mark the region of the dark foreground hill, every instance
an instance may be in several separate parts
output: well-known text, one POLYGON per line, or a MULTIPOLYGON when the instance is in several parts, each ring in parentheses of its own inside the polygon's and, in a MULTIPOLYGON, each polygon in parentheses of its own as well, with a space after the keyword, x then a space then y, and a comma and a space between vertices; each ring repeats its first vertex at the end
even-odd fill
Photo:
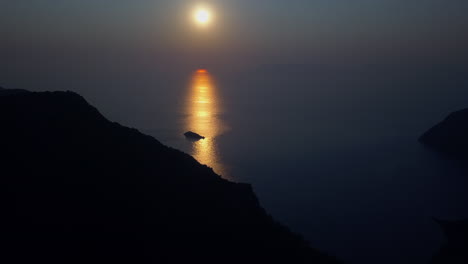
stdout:
MULTIPOLYGON (((452 113, 444 120, 429 130, 420 137, 420 142, 438 151, 447 156, 460 161, 465 165, 468 165, 468 109, 452 113)), ((434 257, 432 264, 455 264, 468 263, 468 220, 450 221, 438 221, 447 237, 447 242, 434 257)))
POLYGON ((1 215, 0 238, 3 263, 249 263, 337 263, 334 259, 310 248, 304 240, 273 220, 261 207, 250 185, 229 182, 222 179, 209 168, 196 162, 191 156, 165 146, 153 138, 137 131, 109 121, 77 94, 70 92, 54 92, 34 93, 21 90, 2 90, 0 92, 0 205, 1 215))

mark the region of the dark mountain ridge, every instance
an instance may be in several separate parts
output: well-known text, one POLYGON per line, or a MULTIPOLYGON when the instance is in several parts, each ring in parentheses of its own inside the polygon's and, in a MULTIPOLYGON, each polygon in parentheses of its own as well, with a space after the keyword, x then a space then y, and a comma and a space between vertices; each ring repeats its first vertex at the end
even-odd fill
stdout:
POLYGON ((34 92, 0 89, 0 128, 1 192, 2 223, 0 238, 5 245, 2 258, 9 259, 8 263, 19 263, 43 261, 50 263, 237 263, 338 263, 335 259, 311 248, 305 240, 272 219, 261 207, 250 185, 226 181, 185 153, 165 146, 155 139, 136 130, 109 121, 80 96, 72 92, 34 92))

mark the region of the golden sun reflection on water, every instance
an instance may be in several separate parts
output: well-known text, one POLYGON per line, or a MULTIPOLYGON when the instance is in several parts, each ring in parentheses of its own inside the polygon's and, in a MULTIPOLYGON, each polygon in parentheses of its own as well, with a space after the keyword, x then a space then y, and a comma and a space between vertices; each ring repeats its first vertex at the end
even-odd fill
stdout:
POLYGON ((193 74, 186 101, 186 113, 185 130, 198 133, 206 138, 193 143, 192 156, 201 163, 209 166, 217 173, 226 178, 227 176, 226 170, 220 159, 217 146, 216 138, 226 132, 227 128, 219 117, 222 113, 222 105, 215 85, 213 79, 207 70, 200 69, 193 74))

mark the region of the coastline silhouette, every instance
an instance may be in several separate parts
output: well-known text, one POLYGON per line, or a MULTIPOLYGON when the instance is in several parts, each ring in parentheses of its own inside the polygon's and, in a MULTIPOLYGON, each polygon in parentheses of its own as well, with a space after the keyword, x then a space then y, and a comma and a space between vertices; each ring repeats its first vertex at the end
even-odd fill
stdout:
POLYGON ((43 260, 49 263, 220 263, 292 263, 339 263, 336 259, 310 247, 305 240, 271 218, 260 205, 250 185, 225 180, 187 154, 165 146, 155 139, 136 130, 109 121, 80 96, 72 92, 15 92, 3 90, 0 96, 0 113, 1 130, 0 134, 2 169, 2 235, 0 239, 4 243, 2 259, 25 263, 43 260))
MULTIPOLYGON (((419 141, 449 158, 459 161, 466 170, 468 159, 468 109, 464 109, 459 111, 451 113, 443 121, 431 128, 420 137, 419 141)), ((468 219, 446 220, 434 219, 443 230, 447 240, 438 253, 434 256, 432 264, 447 264, 468 263, 468 219)), ((468 170, 465 175, 468 177, 468 170)))

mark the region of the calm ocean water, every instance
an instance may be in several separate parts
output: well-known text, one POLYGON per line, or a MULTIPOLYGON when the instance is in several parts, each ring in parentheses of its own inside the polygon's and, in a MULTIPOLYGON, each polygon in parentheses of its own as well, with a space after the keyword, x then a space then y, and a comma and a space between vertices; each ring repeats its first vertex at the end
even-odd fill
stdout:
POLYGON ((134 97, 130 97, 117 109, 110 106, 102 111, 115 120, 138 128, 167 144, 190 154, 230 180, 252 184, 263 206, 277 219, 308 239, 313 246, 337 256, 347 263, 427 263, 444 241, 443 233, 432 218, 455 219, 468 217, 468 178, 455 162, 447 160, 420 145, 417 140, 421 134, 452 111, 468 107, 468 75, 461 71, 450 69, 427 69, 415 71, 407 69, 344 69, 322 70, 301 66, 272 66, 241 73, 218 73, 214 70, 194 70, 172 77, 162 77, 148 89, 135 84, 134 97), (183 135, 188 129, 206 136, 205 140, 194 142, 187 141, 183 135), (134 115, 125 117, 124 111, 134 115))

